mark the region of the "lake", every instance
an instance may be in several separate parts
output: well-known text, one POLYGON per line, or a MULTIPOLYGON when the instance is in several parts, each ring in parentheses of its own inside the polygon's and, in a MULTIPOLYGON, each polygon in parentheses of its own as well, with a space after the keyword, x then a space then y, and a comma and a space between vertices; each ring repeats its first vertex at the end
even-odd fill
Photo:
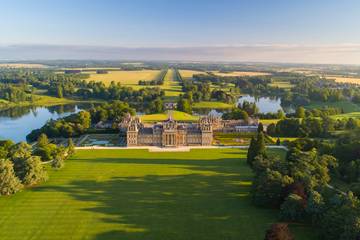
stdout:
POLYGON ((26 135, 30 133, 32 130, 40 128, 50 119, 56 120, 56 119, 68 116, 71 114, 76 113, 83 109, 87 109, 90 108, 90 104, 70 104, 66 105, 46 107, 17 107, 5 110, 0 111, 0 139, 9 139, 15 142, 26 141, 26 135))
POLYGON ((244 95, 246 96, 241 96, 238 100, 238 104, 241 104, 246 101, 252 103, 256 103, 257 107, 259 108, 259 112, 262 113, 275 113, 279 111, 279 110, 283 110, 282 106, 281 105, 281 100, 280 98, 260 97, 255 97, 248 95, 244 95))

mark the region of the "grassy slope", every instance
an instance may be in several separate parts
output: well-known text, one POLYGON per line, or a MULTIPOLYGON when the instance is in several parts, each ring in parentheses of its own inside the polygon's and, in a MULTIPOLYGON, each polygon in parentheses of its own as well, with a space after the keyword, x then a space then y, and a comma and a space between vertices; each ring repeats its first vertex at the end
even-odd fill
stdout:
MULTIPOLYGON (((41 186, 26 190, 13 196, 0 198, 0 239, 35 239, 39 240, 58 239, 95 239, 99 240, 114 239, 170 239, 174 240, 187 239, 217 239, 262 239, 268 226, 277 220, 277 210, 259 209, 253 206, 249 194, 252 177, 252 173, 244 161, 246 151, 235 149, 217 149, 213 150, 198 150, 185 153, 151 153, 141 150, 81 150, 71 159, 67 161, 64 169, 51 172, 50 180, 41 186)), ((292 229, 295 233, 297 239, 314 239, 309 228, 297 226, 292 229)))
POLYGON ((343 109, 345 113, 355 112, 360 111, 360 106, 351 102, 347 101, 340 101, 336 102, 314 102, 307 106, 304 106, 309 109, 320 108, 331 107, 343 109))
POLYGON ((13 107, 17 107, 36 106, 50 106, 66 104, 78 102, 76 101, 64 98, 58 98, 49 96, 39 95, 33 95, 34 97, 34 101, 30 102, 31 101, 19 102, 10 102, 2 100, 0 102, 0 109, 4 109, 13 107))
MULTIPOLYGON (((146 122, 150 122, 163 121, 168 119, 170 113, 166 112, 165 113, 153 114, 144 115, 140 117, 142 121, 146 122)), ((171 115, 174 120, 181 121, 196 121, 198 120, 198 116, 195 116, 188 114, 184 112, 176 111, 171 111, 170 115, 171 115)))

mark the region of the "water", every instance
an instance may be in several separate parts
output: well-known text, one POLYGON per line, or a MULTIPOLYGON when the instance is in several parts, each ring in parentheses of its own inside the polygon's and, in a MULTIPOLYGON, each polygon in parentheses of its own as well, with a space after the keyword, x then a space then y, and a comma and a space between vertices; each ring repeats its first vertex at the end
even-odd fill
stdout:
POLYGON ((280 98, 260 97, 255 97, 248 95, 244 95, 246 96, 243 96, 238 99, 238 104, 242 104, 245 101, 252 103, 256 103, 257 107, 259 108, 259 112, 262 113, 275 113, 279 110, 284 110, 281 105, 281 100, 280 98))
POLYGON ((89 108, 91 106, 88 104, 84 104, 78 105, 70 104, 66 105, 47 107, 17 107, 2 111, 0 111, 0 139, 9 139, 15 142, 26 141, 26 135, 30 133, 32 130, 40 128, 49 120, 51 119, 55 120, 59 118, 65 117, 71 114, 79 112, 80 110, 89 108))

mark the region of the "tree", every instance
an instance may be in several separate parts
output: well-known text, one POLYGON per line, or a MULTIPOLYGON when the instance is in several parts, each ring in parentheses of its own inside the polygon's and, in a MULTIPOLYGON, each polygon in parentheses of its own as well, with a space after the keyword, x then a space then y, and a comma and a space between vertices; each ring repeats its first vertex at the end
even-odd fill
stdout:
POLYGON ((73 155, 75 152, 75 146, 71 137, 70 139, 69 137, 68 142, 67 148, 68 152, 67 150, 68 156, 69 156, 73 155))
POLYGON ((51 163, 52 167, 58 169, 62 168, 64 165, 64 158, 61 156, 56 156, 52 162, 51 163))
POLYGON ((257 128, 258 133, 263 132, 264 132, 264 128, 262 123, 260 122, 258 125, 258 130, 257 128))
POLYGON ((277 118, 280 119, 285 119, 286 117, 286 116, 283 110, 281 109, 277 111, 277 118))
POLYGON ((252 137, 250 143, 247 154, 247 162, 251 167, 252 165, 252 163, 256 156, 256 141, 254 137, 252 137))
POLYGON ((28 158, 25 163, 25 168, 24 172, 25 174, 22 180, 25 185, 34 185, 47 180, 48 176, 46 171, 41 162, 41 161, 40 157, 36 156, 31 156, 33 157, 28 158))
POLYGON ((254 203, 259 206, 274 207, 279 207, 284 197, 285 192, 284 189, 290 185, 295 181, 287 175, 283 175, 281 172, 269 169, 267 169, 261 173, 261 174, 257 175, 254 181, 252 192, 252 195, 254 203))
POLYGON ((294 240, 294 238, 289 229, 287 224, 285 223, 276 223, 271 226, 269 230, 266 231, 265 240, 294 240))
POLYGON ((46 135, 47 134, 42 133, 38 138, 37 142, 37 146, 40 147, 46 147, 49 143, 48 139, 46 135))
POLYGON ((301 220, 304 216, 305 212, 305 200, 300 196, 296 194, 290 194, 285 200, 281 206, 280 209, 280 217, 282 220, 291 221, 297 221, 301 220))
POLYGON ((63 98, 63 87, 59 85, 57 88, 57 97, 59 98, 63 98))
POLYGON ((276 143, 277 146, 280 146, 281 144, 280 138, 277 138, 276 143))
POLYGON ((1 159, 0 162, 0 195, 8 195, 13 194, 22 189, 22 185, 20 181, 16 176, 13 168, 13 164, 9 160, 1 159))
POLYGON ((261 155, 265 156, 266 154, 266 150, 265 137, 263 132, 259 132, 261 133, 258 133, 256 144, 256 155, 261 155))
POLYGON ((296 109, 295 116, 298 118, 305 118, 305 108, 303 107, 299 107, 296 109))

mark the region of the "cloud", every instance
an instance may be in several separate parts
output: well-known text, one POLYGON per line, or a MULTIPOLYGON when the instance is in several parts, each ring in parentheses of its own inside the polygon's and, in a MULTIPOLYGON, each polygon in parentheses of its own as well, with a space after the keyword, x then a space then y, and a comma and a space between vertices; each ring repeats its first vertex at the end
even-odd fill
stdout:
POLYGON ((145 47, 87 46, 65 45, 16 45, 0 46, 0 56, 2 60, 45 60, 62 59, 115 60, 159 60, 198 61, 221 61, 244 62, 270 62, 293 63, 313 63, 336 64, 360 64, 360 44, 315 45, 279 44, 241 44, 243 45, 225 46, 206 46, 184 47, 145 47))

